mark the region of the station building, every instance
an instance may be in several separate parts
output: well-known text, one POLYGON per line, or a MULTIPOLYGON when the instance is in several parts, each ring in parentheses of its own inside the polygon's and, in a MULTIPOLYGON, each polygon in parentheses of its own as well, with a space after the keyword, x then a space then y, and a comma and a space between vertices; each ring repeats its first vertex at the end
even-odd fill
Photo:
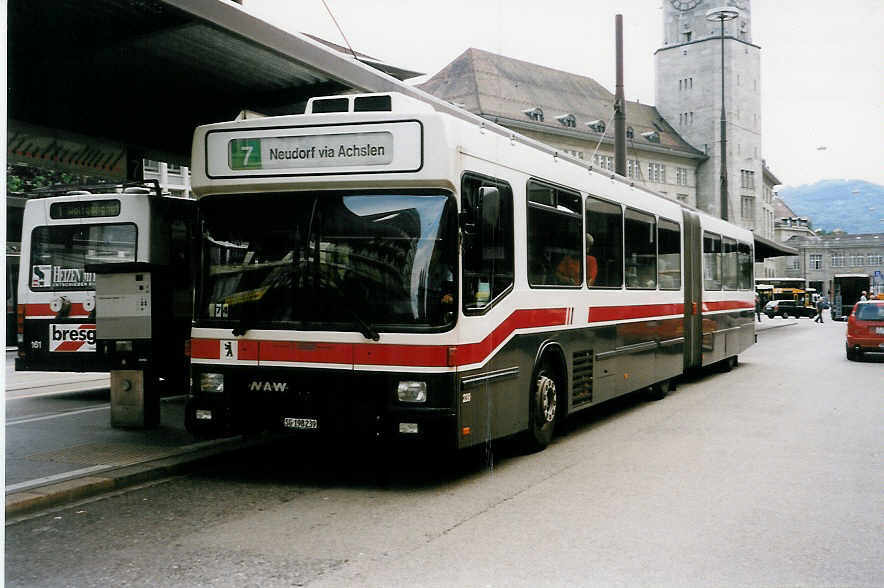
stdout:
MULTIPOLYGON (((840 274, 863 275, 869 276, 871 292, 884 295, 884 233, 860 234, 850 234, 839 232, 830 234, 819 235, 795 234, 784 240, 785 244, 798 250, 800 255, 779 258, 775 260, 778 276, 800 278, 804 279, 809 287, 831 297, 833 278, 840 274)), ((805 219, 791 218, 778 221, 784 228, 806 226, 805 219)))

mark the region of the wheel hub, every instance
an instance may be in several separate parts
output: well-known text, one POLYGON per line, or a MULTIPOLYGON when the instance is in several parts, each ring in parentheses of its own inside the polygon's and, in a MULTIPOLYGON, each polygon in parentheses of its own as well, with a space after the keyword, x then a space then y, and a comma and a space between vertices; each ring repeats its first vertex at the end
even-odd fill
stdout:
POLYGON ((557 401, 556 388, 555 381, 551 378, 545 375, 541 375, 538 379, 537 385, 538 389, 540 404, 540 408, 545 422, 550 423, 554 421, 556 413, 557 401))

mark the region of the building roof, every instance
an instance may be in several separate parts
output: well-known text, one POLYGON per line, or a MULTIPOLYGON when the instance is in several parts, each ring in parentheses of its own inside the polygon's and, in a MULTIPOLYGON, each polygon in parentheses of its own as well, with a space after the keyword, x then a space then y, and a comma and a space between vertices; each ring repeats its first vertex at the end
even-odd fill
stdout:
POLYGON ((783 184, 774 174, 767 164, 766 160, 762 159, 762 168, 764 179, 768 185, 775 186, 783 184))
MULTIPOLYGON (((471 47, 419 87, 429 93, 482 116, 506 125, 511 121, 518 123, 530 123, 532 129, 543 132, 569 131, 584 135, 585 140, 599 140, 602 136, 613 142, 613 120, 614 94, 591 78, 499 55, 471 47), (556 117, 571 114, 576 117, 576 128, 565 127, 556 117), (593 121, 602 121, 608 127, 605 133, 593 131, 585 125, 593 121), (524 112, 539 107, 543 112, 543 121, 533 120, 524 112)), ((634 129, 630 147, 675 151, 679 155, 700 158, 706 156, 691 146, 664 120, 654 106, 626 101, 626 124, 634 129), (654 132, 659 135, 659 143, 651 143, 641 134, 654 132)))
POLYGON ((880 248, 884 253, 884 233, 856 234, 837 233, 831 234, 818 235, 811 237, 794 236, 785 242, 795 247, 820 248, 849 248, 853 247, 870 248, 880 248))
POLYGON ((774 209, 774 218, 777 219, 799 217, 780 197, 776 197, 773 199, 774 209))

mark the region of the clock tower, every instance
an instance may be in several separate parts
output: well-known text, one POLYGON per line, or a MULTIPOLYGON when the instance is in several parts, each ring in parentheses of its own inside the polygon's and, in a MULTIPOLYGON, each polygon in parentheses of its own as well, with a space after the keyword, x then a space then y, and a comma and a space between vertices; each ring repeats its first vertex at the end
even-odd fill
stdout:
POLYGON ((768 238, 763 207, 763 175, 761 154, 760 63, 760 47, 751 42, 751 0, 663 0, 663 45, 655 53, 655 100, 658 111, 691 145, 709 156, 697 167, 695 180, 698 208, 717 217, 721 216, 720 196, 722 80, 722 52, 721 21, 707 19, 707 13, 723 9, 738 10, 737 18, 724 22, 724 105, 726 116, 726 158, 728 197, 727 219, 768 238))

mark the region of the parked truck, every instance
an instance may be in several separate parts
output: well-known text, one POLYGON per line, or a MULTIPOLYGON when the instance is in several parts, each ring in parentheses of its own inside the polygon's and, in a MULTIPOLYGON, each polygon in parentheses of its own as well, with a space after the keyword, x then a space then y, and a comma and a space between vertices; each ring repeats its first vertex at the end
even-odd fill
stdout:
POLYGON ((836 274, 833 279, 833 287, 832 291, 833 295, 831 309, 832 320, 846 320, 850 314, 854 305, 860 298, 863 292, 869 293, 870 287, 870 277, 866 274, 836 274))

